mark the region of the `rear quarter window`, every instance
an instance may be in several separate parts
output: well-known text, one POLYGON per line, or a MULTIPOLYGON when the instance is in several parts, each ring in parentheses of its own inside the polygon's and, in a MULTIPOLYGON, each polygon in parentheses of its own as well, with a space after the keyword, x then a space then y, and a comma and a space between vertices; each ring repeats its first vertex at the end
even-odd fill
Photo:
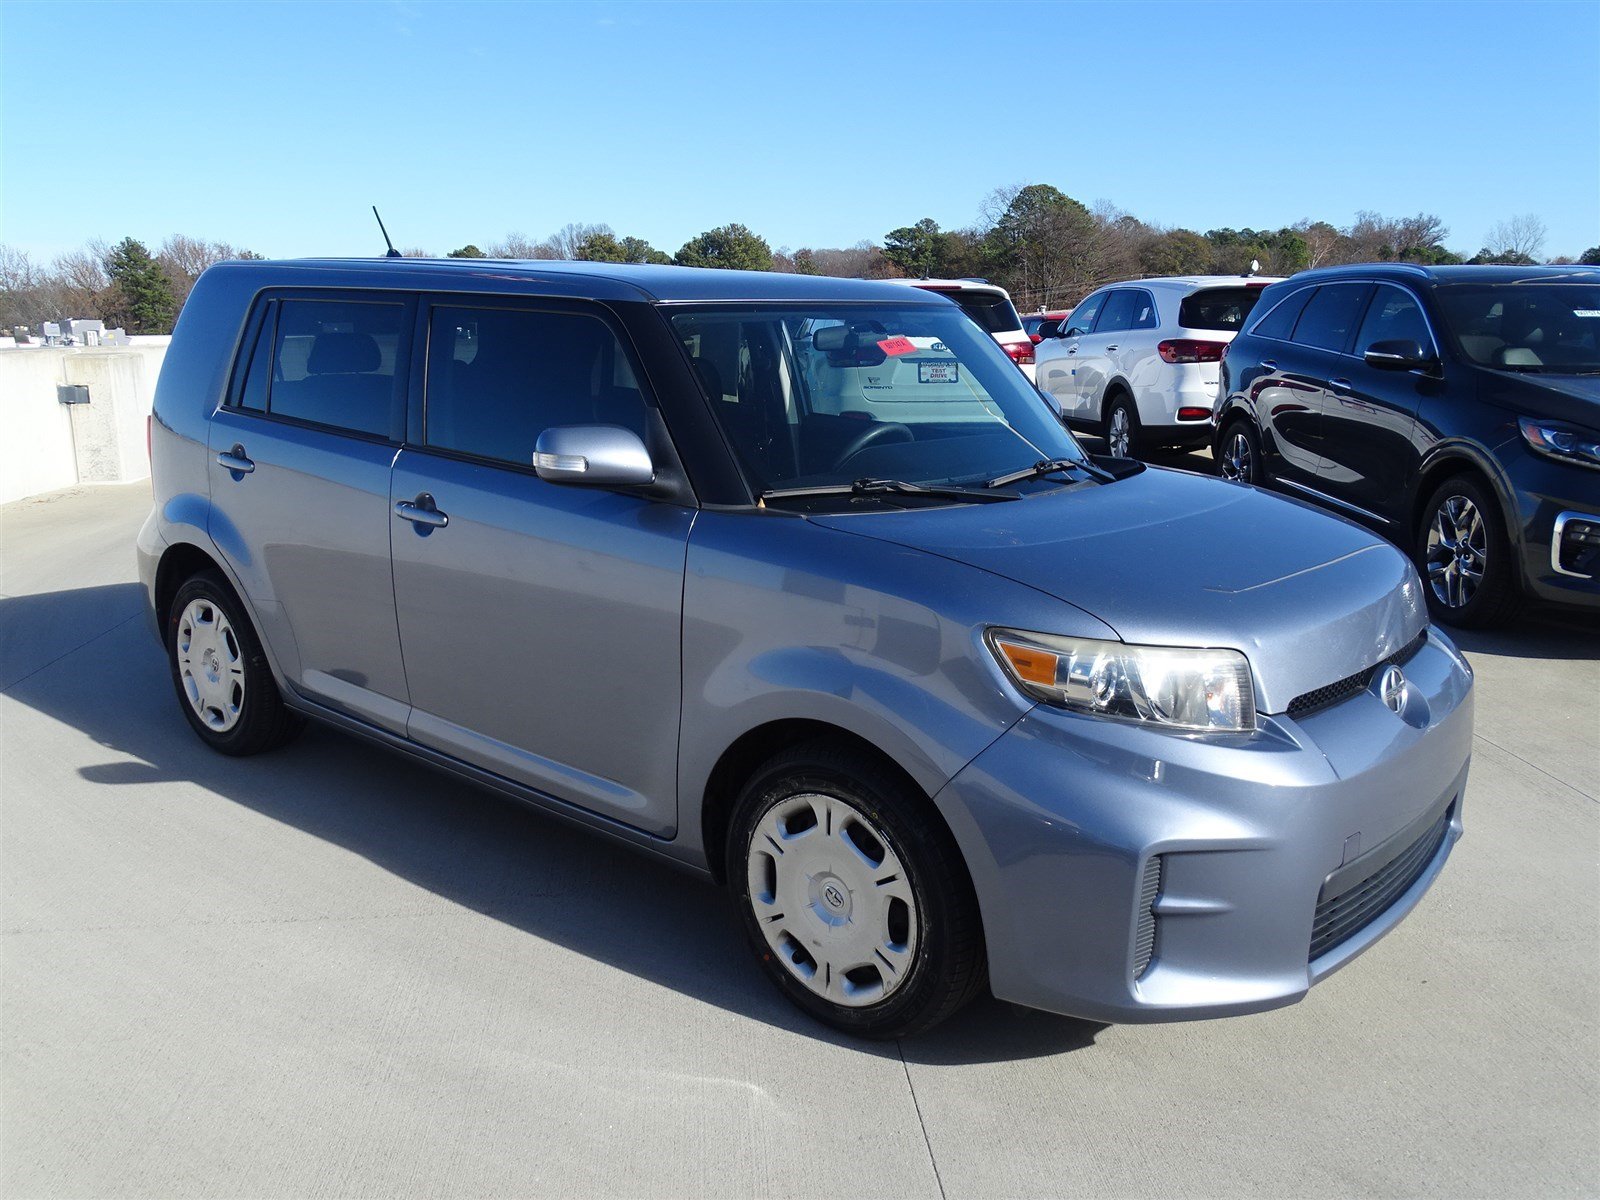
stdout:
POLYGON ((1298 290, 1281 299, 1271 298, 1271 307, 1250 331, 1252 335, 1284 341, 1289 340, 1299 316, 1315 289, 1307 286, 1298 290))

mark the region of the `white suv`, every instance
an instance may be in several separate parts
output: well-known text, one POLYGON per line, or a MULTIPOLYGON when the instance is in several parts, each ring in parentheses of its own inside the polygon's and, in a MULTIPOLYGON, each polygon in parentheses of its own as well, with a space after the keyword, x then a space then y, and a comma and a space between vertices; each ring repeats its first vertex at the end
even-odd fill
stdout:
POLYGON ((1052 335, 1035 347, 1037 387, 1054 401, 1067 425, 1103 435, 1113 455, 1133 458, 1154 446, 1198 446, 1210 441, 1221 357, 1272 277, 1201 276, 1145 279, 1105 286, 1086 297, 1052 335))
POLYGON ((1035 339, 1027 333, 1007 291, 999 286, 975 279, 936 279, 925 278, 887 280, 942 294, 954 301, 994 339, 1030 380, 1035 378, 1035 339))

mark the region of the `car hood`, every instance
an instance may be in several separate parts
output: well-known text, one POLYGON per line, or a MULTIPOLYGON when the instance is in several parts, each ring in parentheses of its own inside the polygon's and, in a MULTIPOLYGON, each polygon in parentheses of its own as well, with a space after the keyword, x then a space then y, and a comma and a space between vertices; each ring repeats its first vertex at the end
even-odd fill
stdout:
POLYGON ((1114 483, 1063 488, 1007 503, 884 512, 813 515, 810 519, 827 527, 937 554, 1038 589, 1095 616, 1129 643, 1236 648, 1251 661, 1261 711, 1282 712, 1295 697, 1364 670, 1409 643, 1427 624, 1424 600, 1416 570, 1398 550, 1357 526, 1303 504, 1251 488, 1176 471, 1149 469, 1114 483))
POLYGON ((1489 370, 1492 383, 1489 399, 1507 403, 1531 416, 1568 422, 1592 428, 1600 428, 1600 375, 1564 375, 1519 374, 1489 370))

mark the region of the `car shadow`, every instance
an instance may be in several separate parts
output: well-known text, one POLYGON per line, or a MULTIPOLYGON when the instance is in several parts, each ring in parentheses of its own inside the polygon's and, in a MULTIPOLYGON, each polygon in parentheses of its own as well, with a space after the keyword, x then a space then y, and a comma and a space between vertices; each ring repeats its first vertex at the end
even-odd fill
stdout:
MULTIPOLYGON (((1101 1025, 1027 1010, 986 998, 930 1034, 899 1043, 868 1043, 842 1036, 795 1011, 761 975, 724 893, 709 882, 548 815, 340 731, 314 724, 288 747, 250 759, 229 759, 200 744, 177 709, 164 657, 144 623, 124 621, 94 641, 95 652, 35 670, 3 694, 50 717, 82 730, 107 750, 106 760, 79 768, 83 780, 105 788, 183 782, 341 847, 436 895, 529 934, 718 1007, 835 1045, 914 1062, 946 1064, 1013 1060, 1061 1053, 1091 1045, 1101 1025)), ((56 593, 57 608, 81 612, 123 611, 130 584, 56 593)), ((26 645, 31 624, 53 609, 48 597, 29 597, 26 603, 0 598, 0 624, 26 645)))
POLYGON ((1600 661, 1600 630, 1595 629, 1593 618, 1549 608, 1526 610, 1504 629, 1476 630, 1444 626, 1446 633, 1468 655, 1483 655, 1532 659, 1600 661))

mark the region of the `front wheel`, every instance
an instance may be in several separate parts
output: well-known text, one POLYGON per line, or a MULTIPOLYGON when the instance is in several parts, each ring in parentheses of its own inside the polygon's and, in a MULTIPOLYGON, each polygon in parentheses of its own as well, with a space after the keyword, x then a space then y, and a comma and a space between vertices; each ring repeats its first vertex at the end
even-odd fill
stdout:
POLYGON ((787 752, 768 762, 744 789, 734 814, 728 849, 730 884, 750 942, 770 979, 802 1010, 834 1028, 864 1037, 895 1038, 928 1030, 966 1004, 986 983, 985 952, 975 896, 957 846, 930 803, 869 758, 816 743, 787 752))
POLYGON ((1505 623, 1514 613, 1520 601, 1512 560, 1512 549, 1496 501, 1486 486, 1466 474, 1444 481, 1426 502, 1417 533, 1416 559, 1424 578, 1427 603, 1433 619, 1461 627, 1484 628, 1505 623))

